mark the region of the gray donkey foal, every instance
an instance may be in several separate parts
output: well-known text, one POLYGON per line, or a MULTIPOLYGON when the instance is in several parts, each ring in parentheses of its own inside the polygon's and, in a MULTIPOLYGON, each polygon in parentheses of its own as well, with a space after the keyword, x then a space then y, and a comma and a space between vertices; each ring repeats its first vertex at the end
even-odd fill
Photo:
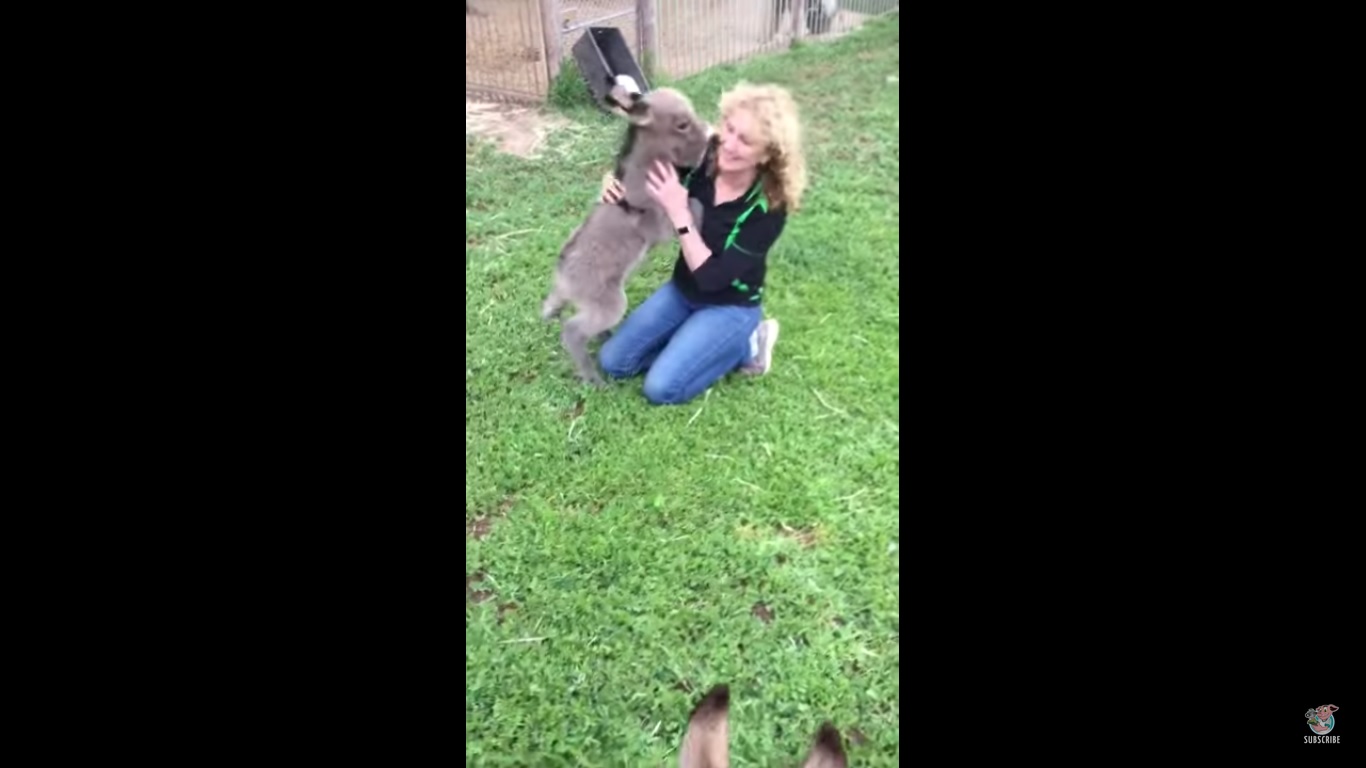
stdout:
MULTIPOLYGON (((696 166, 707 148, 708 131, 684 95, 670 88, 661 88, 642 96, 616 86, 608 93, 607 102, 625 113, 630 123, 615 173, 625 189, 622 200, 616 204, 599 203, 562 248, 550 293, 543 305, 542 318, 548 321, 560 315, 567 303, 575 304, 578 312, 563 324, 561 339, 582 381, 599 387, 605 384, 586 347, 591 339, 605 337, 620 321, 626 312, 625 282, 652 246, 671 240, 675 227, 646 190, 647 174, 657 160, 676 166, 696 166)), ((700 203, 689 201, 695 227, 700 227, 700 203)))

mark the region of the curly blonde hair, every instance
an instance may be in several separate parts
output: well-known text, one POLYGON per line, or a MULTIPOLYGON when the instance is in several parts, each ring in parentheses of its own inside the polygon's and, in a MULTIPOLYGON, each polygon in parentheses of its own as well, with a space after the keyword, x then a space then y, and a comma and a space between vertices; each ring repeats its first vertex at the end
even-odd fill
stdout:
MULTIPOLYGON (((802 149, 801 132, 798 109, 790 93, 780 86, 769 84, 752 84, 742 81, 721 96, 719 106, 722 120, 737 110, 744 110, 754 118, 761 134, 759 138, 766 143, 769 160, 762 165, 759 170, 765 196, 775 209, 797 210, 807 183, 805 156, 802 149)), ((713 158, 711 174, 716 174, 716 162, 713 158)))

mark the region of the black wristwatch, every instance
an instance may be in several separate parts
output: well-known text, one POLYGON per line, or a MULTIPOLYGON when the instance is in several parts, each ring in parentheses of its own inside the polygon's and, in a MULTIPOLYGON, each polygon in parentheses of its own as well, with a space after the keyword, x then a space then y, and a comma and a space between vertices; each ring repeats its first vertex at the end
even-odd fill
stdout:
POLYGON ((690 232, 690 228, 688 225, 684 225, 684 226, 676 228, 677 235, 684 235, 690 232))

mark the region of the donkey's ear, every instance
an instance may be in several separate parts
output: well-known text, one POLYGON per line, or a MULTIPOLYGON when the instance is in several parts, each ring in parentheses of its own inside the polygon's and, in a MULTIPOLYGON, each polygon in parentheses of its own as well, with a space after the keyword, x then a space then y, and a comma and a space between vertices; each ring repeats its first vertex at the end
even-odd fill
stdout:
POLYGON ((728 768, 728 715, 729 695, 728 686, 718 685, 709 691, 698 704, 691 715, 680 751, 679 768, 728 768))
POLYGON ((847 768, 847 758, 843 748, 842 739, 839 733, 830 722, 825 722, 819 729, 812 747, 802 764, 802 768, 847 768))

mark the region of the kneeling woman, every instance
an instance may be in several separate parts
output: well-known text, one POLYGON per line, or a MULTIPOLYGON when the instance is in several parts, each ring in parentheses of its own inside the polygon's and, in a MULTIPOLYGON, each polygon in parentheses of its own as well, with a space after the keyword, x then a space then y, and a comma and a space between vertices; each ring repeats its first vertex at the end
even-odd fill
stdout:
MULTIPOLYGON (((806 183, 797 110, 790 94, 779 86, 740 84, 720 98, 721 122, 705 159, 681 181, 675 168, 662 163, 651 176, 648 192, 660 203, 678 230, 681 249, 672 278, 630 314, 601 349, 600 362, 607 375, 624 379, 645 372, 644 395, 654 404, 682 404, 694 398, 732 370, 756 376, 769 372, 779 328, 776 319, 762 320, 767 254, 784 229, 787 213, 796 209, 806 183), (701 232, 693 230, 688 197, 698 199, 703 209, 701 232)), ((620 184, 609 178, 602 198, 611 204, 620 198, 620 184)))

